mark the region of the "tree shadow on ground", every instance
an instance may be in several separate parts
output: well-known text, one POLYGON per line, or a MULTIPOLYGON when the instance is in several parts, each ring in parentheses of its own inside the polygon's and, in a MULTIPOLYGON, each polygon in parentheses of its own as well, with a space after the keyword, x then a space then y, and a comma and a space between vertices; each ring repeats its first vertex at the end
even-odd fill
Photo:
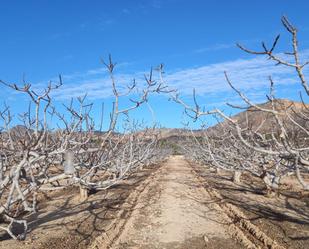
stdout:
POLYGON ((226 172, 222 175, 219 175, 207 168, 191 164, 197 174, 204 179, 204 188, 212 188, 220 193, 222 197, 220 201, 232 204, 240 209, 248 218, 251 222, 260 227, 268 234, 272 237, 282 239, 283 243, 292 243, 287 246, 293 248, 293 244, 297 249, 299 241, 309 241, 309 200, 308 196, 301 194, 300 191, 296 191, 292 189, 281 189, 275 197, 267 197, 265 194, 266 192, 262 181, 253 177, 244 176, 240 184, 236 184, 232 182, 232 175, 226 172))
MULTIPOLYGON (((83 245, 88 245, 93 238, 104 232, 107 232, 106 228, 116 219, 118 219, 117 215, 120 210, 124 210, 123 215, 130 212, 134 209, 134 205, 123 206, 130 194, 156 170, 159 166, 153 165, 132 174, 123 181, 106 190, 99 191, 90 195, 88 199, 84 201, 80 201, 78 196, 79 192, 78 188, 70 189, 70 191, 65 191, 52 194, 43 202, 38 212, 29 215, 25 217, 28 222, 28 236, 35 239, 40 237, 42 233, 51 233, 46 235, 47 241, 43 240, 40 247, 35 248, 46 248, 57 247, 57 245, 63 244, 62 237, 67 237, 71 242, 68 248, 77 248, 83 245), (56 238, 49 238, 47 237, 55 234, 56 238), (63 234, 58 232, 63 230, 63 234)), ((5 233, 0 239, 0 241, 10 239, 5 233)))

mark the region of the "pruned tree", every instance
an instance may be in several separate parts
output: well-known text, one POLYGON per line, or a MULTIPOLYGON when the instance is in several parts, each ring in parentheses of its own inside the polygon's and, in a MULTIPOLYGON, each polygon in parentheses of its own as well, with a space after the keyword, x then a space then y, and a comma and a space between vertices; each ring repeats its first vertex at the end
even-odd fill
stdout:
POLYGON ((30 100, 30 104, 23 114, 18 114, 19 124, 13 123, 13 116, 9 106, 4 106, 0 114, 0 230, 4 230, 14 239, 25 239, 27 232, 27 221, 25 214, 37 211, 37 197, 41 192, 58 190, 71 186, 79 186, 81 195, 81 201, 87 198, 89 190, 96 190, 107 189, 122 180, 131 172, 142 166, 161 159, 158 155, 157 148, 158 137, 149 129, 145 129, 141 132, 137 132, 137 123, 125 127, 124 131, 117 132, 116 127, 121 115, 125 115, 125 119, 129 120, 129 113, 148 101, 150 94, 168 92, 167 87, 154 79, 152 69, 149 75, 145 75, 146 83, 139 93, 137 99, 133 99, 130 95, 137 85, 134 80, 123 93, 119 91, 114 75, 115 65, 110 55, 108 63, 104 63, 110 76, 114 100, 113 107, 111 111, 109 129, 104 132, 95 132, 95 120, 91 115, 93 104, 87 102, 86 95, 71 101, 68 105, 64 105, 65 112, 61 112, 55 107, 52 93, 56 88, 59 92, 63 83, 60 75, 57 83, 50 82, 46 88, 41 91, 37 90, 30 84, 24 81, 22 86, 12 83, 0 81, 1 85, 26 95, 30 100), (133 105, 120 109, 119 103, 120 97, 129 99, 133 105), (23 224, 23 232, 16 234, 12 227, 17 223, 23 224), (58 126, 52 126, 49 120, 53 120, 58 126))
MULTIPOLYGON (((219 109, 208 110, 201 107, 196 98, 195 90, 193 93, 193 99, 194 105, 189 105, 179 98, 177 94, 173 95, 174 101, 182 105, 190 117, 195 120, 199 119, 203 116, 215 116, 221 123, 214 128, 206 129, 202 138, 202 141, 194 138, 195 143, 198 145, 199 153, 203 154, 202 159, 205 162, 218 168, 222 168, 236 172, 247 171, 262 178, 269 190, 277 188, 280 182, 280 178, 285 175, 295 174, 299 182, 305 190, 309 190, 309 184, 304 179, 302 175, 307 174, 309 170, 308 143, 308 106, 302 99, 302 104, 297 104, 290 101, 288 105, 277 99, 274 94, 274 82, 271 76, 269 78, 270 86, 270 90, 267 96, 268 103, 265 105, 254 104, 246 94, 236 88, 232 82, 227 72, 225 72, 225 78, 228 84, 234 92, 238 95, 245 105, 239 106, 228 104, 231 108, 245 111, 246 115, 246 122, 241 122, 236 116, 231 117, 219 109), (249 120, 254 118, 254 114, 249 116, 250 112, 260 113, 263 118, 262 120, 249 120)), ((309 88, 303 70, 309 63, 301 61, 298 45, 297 30, 289 21, 286 17, 282 17, 282 23, 286 30, 291 35, 292 51, 284 53, 286 57, 281 57, 275 50, 279 41, 280 35, 276 37, 271 47, 268 47, 263 41, 262 46, 262 51, 256 51, 250 50, 241 45, 237 44, 240 49, 248 53, 255 55, 263 55, 276 64, 288 67, 295 69, 297 75, 306 95, 309 94, 309 88)), ((240 177, 240 173, 236 173, 234 178, 237 182, 240 177)))

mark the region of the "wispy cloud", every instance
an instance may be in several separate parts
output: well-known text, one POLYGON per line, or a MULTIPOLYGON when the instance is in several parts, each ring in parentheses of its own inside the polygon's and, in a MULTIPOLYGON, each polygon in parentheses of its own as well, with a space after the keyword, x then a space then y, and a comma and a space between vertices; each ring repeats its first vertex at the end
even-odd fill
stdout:
POLYGON ((131 12, 128 8, 124 8, 121 10, 122 14, 131 14, 131 12))
MULTIPOLYGON (((264 89, 269 86, 268 76, 272 76, 276 85, 281 85, 292 84, 298 82, 293 69, 285 66, 275 66, 273 62, 268 60, 264 57, 257 57, 250 59, 241 59, 219 63, 181 70, 168 75, 167 75, 166 80, 170 85, 172 87, 179 89, 182 94, 192 94, 192 88, 196 88, 197 94, 201 95, 226 92, 227 91, 231 91, 224 77, 224 71, 227 71, 233 83, 236 87, 246 91, 247 90, 253 91, 256 90, 264 89)), ((302 51, 302 57, 308 59, 309 57, 309 50, 302 51)), ((307 73, 309 68, 306 69, 307 73)))
MULTIPOLYGON (((237 48, 236 43, 237 42, 231 42, 227 43, 221 42, 219 43, 218 43, 203 47, 193 50, 193 53, 198 53, 213 52, 221 50, 224 50, 233 48, 237 48)), ((246 46, 250 45, 250 44, 259 42, 261 40, 259 39, 248 39, 244 40, 238 42, 241 44, 246 44, 246 46)))
POLYGON ((151 7, 155 8, 156 9, 160 9, 162 6, 162 1, 158 0, 153 0, 151 3, 151 7))
POLYGON ((212 51, 216 51, 220 50, 227 49, 235 47, 235 43, 220 43, 207 47, 200 48, 193 51, 195 53, 202 53, 212 51))
MULTIPOLYGON (((81 80, 76 80, 76 78, 72 76, 68 76, 64 77, 64 83, 67 78, 67 84, 65 83, 62 87, 57 90, 53 92, 53 97, 59 100, 64 100, 81 96, 87 94, 87 97, 91 99, 103 99, 112 96, 111 80, 106 74, 104 75, 100 73, 96 73, 94 69, 94 72, 88 71, 88 76, 81 80)), ((133 80, 132 75, 126 74, 118 74, 115 76, 115 80, 117 83, 117 90, 124 92, 127 86, 131 84, 133 80)))
MULTIPOLYGON (((234 86, 248 93, 253 98, 257 100, 263 97, 268 90, 269 84, 268 76, 272 76, 276 86, 288 86, 299 82, 293 69, 285 66, 275 66, 274 63, 268 60, 264 57, 255 57, 251 59, 240 59, 191 68, 184 69, 169 73, 164 76, 164 79, 170 88, 177 89, 182 96, 190 96, 194 87, 198 96, 208 96, 213 99, 218 99, 225 100, 229 98, 233 101, 233 94, 224 77, 224 71, 227 71, 234 86)), ((58 99, 68 99, 74 97, 81 96, 87 93, 88 97, 92 99, 100 99, 110 97, 112 94, 110 78, 103 67, 63 76, 64 86, 60 89, 54 92, 54 97, 58 99)), ((141 71, 134 74, 130 73, 120 73, 115 75, 120 89, 124 89, 135 78, 138 84, 143 84, 145 72, 141 71)), ((309 59, 309 50, 304 50, 302 54, 303 59, 309 59)), ((305 69, 305 74, 309 74, 309 68, 305 69)), ((122 67, 124 72, 126 67, 122 67)))

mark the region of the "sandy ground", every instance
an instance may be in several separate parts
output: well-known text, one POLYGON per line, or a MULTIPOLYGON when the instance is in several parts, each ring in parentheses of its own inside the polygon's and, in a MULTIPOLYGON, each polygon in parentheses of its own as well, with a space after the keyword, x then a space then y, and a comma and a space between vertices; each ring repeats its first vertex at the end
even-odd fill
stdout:
POLYGON ((188 164, 182 156, 172 156, 161 168, 146 192, 141 196, 140 201, 135 211, 119 237, 111 247, 114 248, 205 248, 242 248, 229 235, 227 231, 227 226, 219 210, 215 208, 209 195, 200 184, 195 174, 188 164))
MULTIPOLYGON (((204 189, 210 189, 219 195, 220 204, 225 210, 228 205, 237 209, 237 212, 242 212, 242 216, 245 217, 245 221, 248 222, 264 233, 268 238, 274 241, 283 248, 296 249, 309 249, 309 193, 301 190, 296 180, 292 178, 283 180, 286 182, 293 182, 293 184, 283 184, 278 192, 276 196, 268 197, 265 193, 265 187, 260 178, 255 178, 248 174, 243 175, 240 183, 236 184, 231 181, 232 173, 222 171, 219 175, 212 169, 204 165, 199 165, 191 162, 192 167, 199 176, 204 179, 204 189)), ((250 229, 246 229, 245 233, 247 237, 253 241, 255 245, 262 247, 266 247, 261 238, 254 233, 254 238, 252 238, 250 229)), ((236 226, 240 227, 244 222, 234 219, 236 226)))
POLYGON ((26 217, 29 222, 29 232, 26 241, 13 241, 6 235, 0 233, 0 249, 14 249, 18 248, 29 249, 105 249, 110 248, 119 249, 158 248, 167 249, 234 248, 309 249, 309 195, 295 190, 287 185, 278 196, 269 198, 264 195, 260 179, 256 179, 249 175, 242 175, 242 183, 234 184, 231 180, 231 173, 225 171, 218 174, 212 169, 204 165, 189 162, 182 156, 170 156, 166 162, 160 165, 153 165, 135 172, 122 182, 107 191, 100 191, 91 195, 84 201, 79 200, 77 188, 71 188, 58 192, 51 192, 39 202, 39 212, 26 217))
POLYGON ((151 165, 132 174, 128 178, 106 191, 100 191, 89 196, 88 200, 82 201, 79 198, 79 192, 78 188, 69 188, 65 190, 47 193, 45 198, 39 202, 39 211, 31 215, 24 217, 28 220, 29 228, 26 240, 22 241, 15 241, 11 239, 7 235, 0 232, 0 249, 14 249, 18 248, 27 249, 83 249, 91 245, 96 238, 103 234, 111 233, 115 234, 115 224, 124 224, 138 201, 139 194, 146 188, 154 174, 160 167, 160 165, 151 165))

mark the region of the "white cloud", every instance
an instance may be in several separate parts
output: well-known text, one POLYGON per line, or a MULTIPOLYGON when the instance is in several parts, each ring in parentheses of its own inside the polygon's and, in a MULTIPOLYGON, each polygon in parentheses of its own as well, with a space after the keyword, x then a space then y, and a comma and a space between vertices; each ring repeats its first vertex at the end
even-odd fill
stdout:
POLYGON ((227 44, 221 43, 217 43, 219 44, 216 44, 212 46, 202 48, 194 50, 193 52, 196 53, 202 53, 212 51, 216 51, 226 49, 232 48, 236 46, 234 43, 225 43, 227 44))
MULTIPOLYGON (((247 90, 255 90, 262 89, 269 86, 268 76, 272 76, 276 85, 291 84, 299 82, 296 77, 295 70, 291 68, 281 65, 275 67, 274 62, 268 60, 264 57, 257 57, 250 59, 241 59, 198 67, 186 69, 167 75, 166 80, 172 88, 179 89, 182 94, 192 94, 192 88, 195 88, 198 95, 203 95, 212 93, 221 93, 231 90, 227 83, 224 76, 224 71, 227 71, 233 83, 236 87, 246 91, 247 90)), ((309 59, 309 50, 307 50, 302 52, 302 57, 309 59)), ((309 72, 308 67, 305 72, 309 72)))
POLYGON ((124 14, 131 14, 131 11, 129 9, 125 8, 124 8, 120 11, 124 14))
MULTIPOLYGON (((53 92, 53 97, 61 100, 73 98, 81 96, 87 94, 88 98, 93 99, 103 99, 112 96, 111 80, 108 76, 104 76, 98 77, 97 73, 89 71, 87 72, 85 79, 75 81, 75 78, 68 76, 63 78, 71 79, 69 80, 71 81, 66 83, 64 80, 64 85, 60 88, 53 92), (93 74, 96 76, 92 78, 93 74)), ((121 92, 125 92, 126 86, 132 83, 133 79, 130 79, 131 75, 119 74, 115 76, 117 84, 117 89, 121 92)))
MULTIPOLYGON (((173 89, 178 89, 181 96, 190 96, 194 87, 198 96, 208 96, 212 97, 219 96, 224 99, 222 96, 232 95, 232 91, 228 85, 224 77, 224 71, 227 71, 234 85, 238 88, 249 93, 253 96, 259 96, 268 91, 269 83, 268 76, 272 76, 276 86, 294 84, 299 82, 293 69, 285 66, 275 66, 274 63, 268 60, 264 57, 255 57, 251 59, 241 59, 180 70, 166 74, 164 78, 167 84, 173 89)), ((102 99, 112 96, 111 82, 109 76, 104 68, 97 68, 83 72, 78 72, 68 75, 63 75, 64 84, 61 88, 53 93, 53 96, 58 99, 69 99, 73 97, 81 96, 87 93, 88 97, 92 99, 102 99)), ((144 78, 144 72, 138 72, 134 74, 124 73, 116 75, 116 81, 120 90, 124 90, 125 86, 132 83, 133 78, 137 79, 137 83, 141 84, 145 83, 144 78)), ((302 52, 302 58, 309 58, 309 49, 302 52)), ((308 67, 304 73, 309 73, 308 67)))

